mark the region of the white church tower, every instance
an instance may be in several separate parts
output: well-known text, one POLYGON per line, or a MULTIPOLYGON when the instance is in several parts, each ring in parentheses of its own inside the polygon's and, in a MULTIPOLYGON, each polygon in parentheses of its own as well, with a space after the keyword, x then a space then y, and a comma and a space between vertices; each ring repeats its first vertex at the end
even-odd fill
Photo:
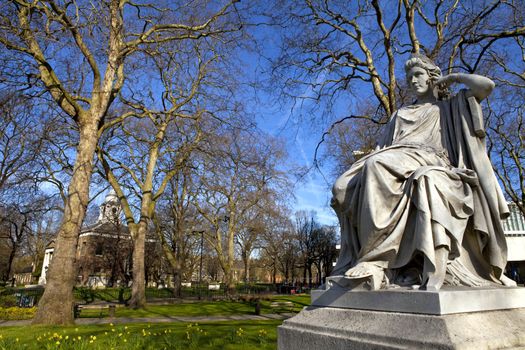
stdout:
POLYGON ((115 223, 119 222, 120 217, 121 209, 120 203, 116 193, 112 188, 106 196, 104 202, 100 206, 99 215, 97 223, 115 223))

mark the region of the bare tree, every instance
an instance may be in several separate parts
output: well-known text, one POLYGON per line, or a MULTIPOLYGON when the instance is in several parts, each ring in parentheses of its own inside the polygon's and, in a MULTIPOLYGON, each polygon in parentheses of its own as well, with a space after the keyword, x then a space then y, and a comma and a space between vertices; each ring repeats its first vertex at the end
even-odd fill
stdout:
POLYGON ((233 130, 224 130, 216 129, 214 138, 207 139, 209 143, 202 157, 202 163, 199 167, 200 187, 200 195, 195 205, 200 214, 212 229, 206 232, 207 241, 215 251, 220 265, 225 275, 225 282, 230 293, 236 291, 233 278, 235 257, 235 237, 242 229, 249 212, 262 203, 264 198, 277 188, 282 174, 277 165, 282 156, 282 149, 275 143, 263 143, 256 133, 248 133, 239 129, 233 130))
POLYGON ((29 221, 29 212, 24 211, 22 212, 18 211, 18 208, 11 207, 9 208, 3 208, 0 218, 0 224, 4 227, 3 231, 7 233, 7 238, 9 242, 9 246, 10 250, 7 263, 7 268, 3 277, 3 280, 7 280, 11 277, 12 267, 15 257, 19 251, 28 235, 28 231, 30 230, 29 221))
MULTIPOLYGON (((53 1, 10 1, 2 3, 0 43, 8 50, 5 68, 10 74, 10 82, 30 90, 43 90, 74 123, 78 131, 78 142, 72 176, 68 186, 63 222, 57 238, 54 257, 49 270, 49 279, 36 316, 33 323, 60 324, 73 323, 72 307, 73 303, 72 287, 75 279, 75 254, 79 234, 89 197, 89 186, 93 168, 93 160, 98 139, 103 131, 108 111, 116 97, 121 92, 127 77, 125 67, 128 58, 143 50, 154 50, 155 46, 168 42, 200 39, 225 31, 222 19, 228 16, 233 7, 231 1, 217 6, 205 3, 194 2, 175 8, 159 8, 151 4, 141 5, 124 0, 93 1, 60 3, 53 1), (197 8, 201 12, 196 15, 190 15, 197 8)), ((234 24, 226 28, 238 28, 234 24)))
POLYGON ((27 182, 31 180, 30 175, 35 165, 35 160, 40 141, 36 129, 36 122, 32 119, 33 115, 36 111, 30 100, 20 94, 12 93, 3 93, 0 97, 0 197, 5 204, 8 201, 5 195, 7 191, 19 186, 27 185, 27 182))
POLYGON ((317 232, 320 228, 319 224, 315 219, 315 212, 310 212, 301 211, 296 213, 295 218, 295 233, 300 253, 301 259, 300 263, 303 271, 303 283, 307 283, 310 288, 313 280, 312 267, 317 259, 317 232))
POLYGON ((260 237, 261 239, 261 234, 264 227, 259 223, 254 220, 250 224, 242 225, 243 226, 239 231, 235 238, 238 247, 240 252, 240 256, 244 266, 244 274, 242 278, 245 283, 250 283, 251 261, 251 256, 254 250, 258 248, 260 237))
MULTIPOLYGON (((127 111, 114 118, 117 122, 108 134, 110 136, 98 152, 103 168, 103 173, 117 193, 121 201, 134 243, 132 297, 129 305, 140 308, 145 304, 144 287, 144 241, 148 230, 152 223, 157 203, 174 177, 184 177, 186 167, 191 166, 189 158, 202 141, 203 135, 202 129, 206 119, 212 119, 229 108, 228 103, 223 100, 218 106, 213 100, 215 96, 231 89, 218 62, 227 60, 232 39, 225 38, 221 41, 192 42, 188 44, 174 43, 163 50, 158 49, 154 56, 149 59, 154 68, 148 72, 157 75, 160 86, 145 93, 143 86, 140 91, 131 91, 130 97, 120 97, 127 111), (158 100, 162 108, 153 108, 158 100), (132 204, 137 206, 136 213, 132 209, 132 204)), ((182 221, 177 221, 179 236, 184 232, 182 221)), ((165 250, 171 262, 178 263, 174 261, 175 257, 165 250)))
POLYGON ((187 165, 171 179, 167 191, 167 198, 161 205, 154 218, 157 235, 174 277, 174 294, 180 297, 182 280, 191 281, 193 274, 200 262, 198 258, 199 254, 203 255, 203 243, 202 241, 205 228, 198 219, 198 214, 193 204, 197 190, 193 176, 192 167, 187 165))
POLYGON ((514 203, 525 216, 525 110, 522 102, 525 98, 525 48, 524 39, 515 39, 522 52, 521 59, 508 60, 498 56, 496 52, 492 52, 493 66, 498 67, 508 74, 496 77, 498 84, 495 97, 491 98, 486 109, 487 113, 488 143, 489 151, 495 172, 498 177, 508 199, 514 203))
MULTIPOLYGON (((202 81, 208 68, 208 64, 213 60, 214 56, 203 62, 199 55, 196 65, 195 76, 183 77, 173 73, 180 73, 180 67, 191 65, 184 61, 187 57, 177 60, 170 52, 166 60, 157 58, 157 69, 163 85, 161 100, 164 108, 158 110, 152 109, 142 101, 128 101, 123 102, 133 109, 116 118, 122 120, 112 129, 111 136, 104 145, 97 150, 103 169, 103 174, 115 190, 122 204, 124 214, 134 243, 133 256, 133 273, 132 296, 129 305, 135 308, 143 307, 145 303, 145 273, 144 256, 146 235, 151 225, 157 201, 163 194, 171 179, 181 171, 193 149, 198 145, 202 137, 199 124, 205 110, 199 110, 193 100, 200 93, 202 81), (137 199, 138 214, 136 216, 132 206, 135 198, 137 199), (183 85, 178 85, 178 78, 186 78, 183 85), (174 162, 167 162, 167 157, 174 162), (119 141, 115 142, 115 135, 119 141)), ((193 67, 186 67, 191 71, 193 67)))
POLYGON ((276 206, 274 215, 267 217, 267 223, 266 228, 263 234, 261 246, 263 259, 265 266, 271 273, 271 277, 272 283, 276 283, 278 274, 283 277, 285 283, 290 283, 296 279, 296 269, 299 265, 300 255, 297 239, 293 232, 292 224, 288 214, 289 212, 283 205, 276 206))
POLYGON ((317 285, 325 284, 325 278, 331 274, 333 268, 333 264, 336 260, 338 253, 336 249, 337 239, 335 228, 332 226, 321 226, 315 233, 316 239, 315 256, 316 258, 314 262, 318 275, 317 285))
POLYGON ((21 94, 14 92, 2 92, 0 98, 0 223, 2 227, 0 237, 5 240, 7 260, 2 278, 6 280, 10 277, 14 260, 26 244, 31 228, 33 210, 37 211, 36 205, 31 205, 34 198, 28 198, 38 192, 33 187, 31 175, 36 164, 35 160, 40 143, 35 122, 32 118, 33 113, 36 113, 36 109, 31 100, 21 94))
MULTIPOLYGON (((6 268, 2 277, 5 281, 10 278, 15 258, 22 256, 30 256, 32 264, 37 268, 40 264, 44 248, 54 234, 52 225, 55 224, 53 213, 56 209, 52 204, 52 198, 35 191, 17 187, 15 191, 11 192, 17 198, 9 203, 0 205, 0 232, 2 238, 7 239, 9 253, 7 259, 6 268), (45 220, 50 227, 43 227, 45 220)), ((35 270, 36 274, 41 271, 35 270)))
POLYGON ((345 164, 355 161, 353 151, 366 152, 373 143, 367 138, 374 137, 375 133, 362 137, 361 119, 369 125, 382 124, 401 105, 411 99, 403 93, 404 80, 395 77, 402 75, 402 64, 410 52, 424 53, 435 60, 445 72, 459 71, 484 74, 494 78, 508 80, 513 75, 520 75, 523 70, 523 64, 514 65, 514 57, 524 50, 522 45, 525 32, 525 21, 523 5, 520 1, 502 1, 478 3, 467 3, 454 0, 433 2, 402 0, 391 2, 382 2, 375 0, 354 2, 305 0, 285 2, 278 22, 286 27, 282 54, 275 64, 276 77, 284 85, 283 95, 303 102, 303 106, 321 109, 311 115, 316 116, 315 125, 324 125, 338 119, 342 124, 330 130, 334 139, 324 155, 331 157, 330 152, 342 151, 339 146, 346 146, 349 132, 351 139, 362 140, 347 146, 357 148, 345 150, 347 155, 334 160, 345 164))

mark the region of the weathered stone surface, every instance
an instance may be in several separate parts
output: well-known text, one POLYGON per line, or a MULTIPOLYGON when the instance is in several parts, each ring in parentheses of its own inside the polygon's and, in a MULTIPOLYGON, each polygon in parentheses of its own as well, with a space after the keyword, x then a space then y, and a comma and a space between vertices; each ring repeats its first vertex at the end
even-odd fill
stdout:
POLYGON ((508 215, 509 210, 486 151, 480 102, 490 94, 495 85, 489 78, 474 74, 453 73, 443 76, 439 67, 426 56, 415 54, 405 62, 406 81, 418 99, 413 104, 403 106, 392 115, 374 149, 354 162, 334 183, 331 204, 337 214, 341 229, 340 255, 331 274, 357 280, 345 282, 357 289, 387 289, 392 285, 410 286, 417 283, 427 289, 438 290, 443 284, 475 287, 488 286, 499 280, 504 286, 516 285, 501 273, 505 269, 507 249, 501 220, 508 215), (439 89, 460 82, 465 88, 455 95, 444 98, 447 92, 439 89))
POLYGON ((488 287, 479 288, 446 286, 438 291, 427 291, 400 289, 380 290, 374 291, 352 290, 332 287, 327 290, 312 290, 312 306, 318 306, 396 312, 438 315, 506 309, 525 308, 525 287, 496 287, 492 288, 488 287))
POLYGON ((332 350, 363 349, 507 349, 525 348, 525 308, 517 309, 442 315, 428 315, 348 309, 324 307, 323 308, 307 307, 299 314, 283 323, 278 330, 278 350, 309 350, 328 349, 332 350))
POLYGON ((407 82, 417 95, 417 101, 412 105, 402 107, 392 115, 375 149, 355 162, 334 184, 331 204, 338 216, 341 228, 341 249, 337 263, 326 284, 327 289, 312 292, 312 305, 285 322, 278 330, 278 346, 280 350, 339 349, 481 349, 525 347, 525 289, 513 287, 516 283, 500 273, 505 269, 507 248, 500 220, 508 214, 508 209, 486 152, 480 102, 489 95, 495 84, 489 79, 475 74, 451 74, 443 76, 440 69, 427 57, 415 54, 406 63, 407 82), (450 98, 438 99, 440 89, 453 83, 463 83, 467 89, 450 98))

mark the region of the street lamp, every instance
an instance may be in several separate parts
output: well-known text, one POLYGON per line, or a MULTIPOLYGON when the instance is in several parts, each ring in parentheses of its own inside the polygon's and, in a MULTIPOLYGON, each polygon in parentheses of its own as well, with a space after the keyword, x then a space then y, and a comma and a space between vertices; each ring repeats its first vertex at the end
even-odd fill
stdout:
POLYGON ((201 237, 200 242, 200 255, 199 274, 199 281, 198 294, 198 298, 200 301, 201 297, 201 292, 202 278, 203 258, 203 240, 204 230, 200 230, 198 231, 194 231, 194 233, 200 233, 201 237))
POLYGON ((202 282, 202 272, 203 254, 203 237, 204 231, 200 231, 201 235, 200 248, 200 260, 199 277, 199 284, 203 283, 202 282))

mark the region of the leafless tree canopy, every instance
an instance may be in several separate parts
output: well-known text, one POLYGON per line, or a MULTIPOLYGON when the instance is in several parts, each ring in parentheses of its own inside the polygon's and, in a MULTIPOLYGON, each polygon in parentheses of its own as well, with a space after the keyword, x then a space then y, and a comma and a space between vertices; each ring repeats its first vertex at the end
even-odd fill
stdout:
MULTIPOLYGON (((351 1, 292 0, 257 3, 232 0, 215 1, 41 0, 11 0, 0 3, 0 238, 0 251, 9 267, 0 273, 9 279, 16 254, 37 264, 50 237, 56 237, 55 254, 35 323, 72 324, 73 287, 75 283, 78 239, 89 202, 111 187, 117 193, 133 242, 133 288, 131 306, 142 307, 145 303, 145 282, 148 276, 161 280, 161 269, 168 268, 179 286, 183 280, 201 278, 203 267, 209 280, 223 274, 230 291, 234 291, 234 270, 242 264, 244 282, 249 282, 256 265, 266 267, 273 281, 313 280, 329 274, 336 231, 318 224, 313 214, 301 212, 291 219, 293 160, 286 154, 284 142, 258 129, 256 114, 269 107, 247 98, 249 90, 264 91, 261 82, 271 81, 270 89, 298 114, 307 116, 301 125, 319 130, 318 161, 327 160, 336 176, 373 148, 376 139, 389 115, 414 98, 406 93, 403 64, 411 52, 422 52, 436 61, 444 72, 463 72, 487 75, 499 85, 485 105, 487 141, 493 164, 508 197, 524 212, 524 183, 525 5, 520 0, 480 1, 443 0, 351 1), (267 28, 278 47, 264 48, 273 55, 270 74, 250 66, 267 58, 246 48, 262 48, 269 43, 258 40, 267 28), (158 243, 156 254, 146 254, 146 240, 154 236, 158 243)), ((117 277, 123 268, 108 262, 117 277)), ((119 255, 117 251, 110 251, 108 257, 119 255)))
POLYGON ((314 123, 332 134, 324 136, 328 143, 324 156, 335 158, 337 172, 354 162, 356 154, 369 151, 376 133, 374 124, 383 123, 399 106, 413 99, 405 93, 403 63, 411 52, 421 52, 435 60, 445 73, 458 72, 476 73, 488 76, 497 82, 498 86, 490 101, 492 113, 486 113, 491 123, 492 156, 509 198, 514 201, 522 201, 523 177, 522 177, 523 131, 514 132, 512 139, 505 140, 504 125, 521 126, 521 111, 514 101, 518 101, 523 94, 525 7, 522 1, 443 1, 431 2, 403 0, 387 2, 373 1, 304 1, 282 2, 283 13, 275 20, 287 29, 282 44, 282 54, 275 64, 274 73, 284 87, 283 94, 298 101, 314 101, 302 104, 313 107, 311 115, 314 123), (335 120, 344 121, 332 128, 326 127, 335 120), (513 160, 495 161, 499 157, 513 160))

